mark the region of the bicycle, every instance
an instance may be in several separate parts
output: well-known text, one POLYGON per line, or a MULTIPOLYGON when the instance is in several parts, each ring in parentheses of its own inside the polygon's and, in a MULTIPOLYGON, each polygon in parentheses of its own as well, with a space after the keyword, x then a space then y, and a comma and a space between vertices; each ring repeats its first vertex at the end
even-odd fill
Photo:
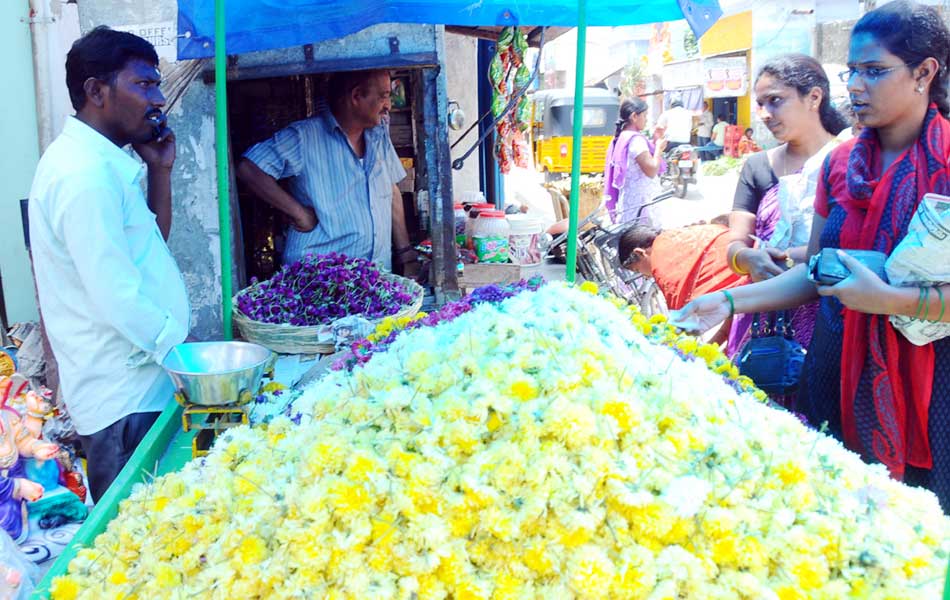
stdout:
MULTIPOLYGON (((619 297, 637 306, 644 315, 666 314, 668 310, 663 296, 654 280, 623 267, 619 259, 619 239, 630 228, 643 221, 643 213, 647 208, 674 196, 674 190, 667 190, 642 205, 633 221, 620 224, 611 224, 607 218, 607 209, 603 204, 578 224, 577 269, 583 278, 609 290, 619 297)), ((566 232, 554 238, 550 244, 546 256, 550 256, 550 250, 565 242, 567 238, 566 232)))

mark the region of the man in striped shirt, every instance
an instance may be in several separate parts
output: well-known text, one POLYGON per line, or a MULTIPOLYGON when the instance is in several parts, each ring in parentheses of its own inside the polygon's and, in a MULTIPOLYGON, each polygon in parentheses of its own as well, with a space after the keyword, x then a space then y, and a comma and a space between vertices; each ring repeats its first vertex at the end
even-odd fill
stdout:
POLYGON ((406 174, 392 144, 384 118, 390 110, 390 74, 385 71, 360 71, 334 74, 329 81, 328 101, 313 117, 293 123, 270 138, 251 147, 237 167, 237 176, 257 196, 287 215, 291 221, 283 256, 284 263, 295 261, 307 254, 336 252, 368 259, 387 269, 391 269, 393 254, 404 267, 413 264, 414 252, 409 242, 401 195, 396 185, 406 174), (290 194, 276 180, 289 179, 290 194))

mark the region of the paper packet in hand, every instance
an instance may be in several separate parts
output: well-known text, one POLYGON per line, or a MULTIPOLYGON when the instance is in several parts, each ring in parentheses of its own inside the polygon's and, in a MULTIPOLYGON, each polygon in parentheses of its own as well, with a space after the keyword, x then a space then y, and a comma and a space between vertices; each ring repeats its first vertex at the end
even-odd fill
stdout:
MULTIPOLYGON (((884 265, 890 284, 898 286, 924 286, 950 283, 950 197, 928 193, 922 199, 908 227, 907 235, 895 248, 884 265)), ((942 323, 916 319, 908 316, 893 315, 889 318, 893 326, 915 345, 922 346, 950 335, 950 323, 942 323)))

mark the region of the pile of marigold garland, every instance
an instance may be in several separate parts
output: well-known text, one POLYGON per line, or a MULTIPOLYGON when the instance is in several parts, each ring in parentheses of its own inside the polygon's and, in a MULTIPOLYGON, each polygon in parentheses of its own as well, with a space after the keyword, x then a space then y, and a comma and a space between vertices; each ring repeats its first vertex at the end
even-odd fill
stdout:
POLYGON ((261 598, 759 598, 935 598, 942 591, 950 528, 932 493, 891 481, 883 468, 867 466, 832 439, 804 427, 794 416, 770 408, 722 379, 732 377, 709 350, 602 298, 557 284, 494 303, 484 303, 450 321, 403 331, 361 365, 336 371, 307 388, 292 408, 301 414, 300 426, 282 417, 265 426, 230 430, 207 458, 136 491, 92 549, 81 550, 66 576, 54 580, 53 598, 158 597, 261 598), (676 348, 648 341, 643 332, 676 348), (683 360, 694 353, 706 360, 683 360))

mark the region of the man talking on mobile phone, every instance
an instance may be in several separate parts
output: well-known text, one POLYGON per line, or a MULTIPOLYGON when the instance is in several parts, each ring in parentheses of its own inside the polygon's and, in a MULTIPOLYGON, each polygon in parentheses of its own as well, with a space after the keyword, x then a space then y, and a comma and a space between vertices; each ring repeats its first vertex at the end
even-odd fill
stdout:
POLYGON ((150 42, 132 34, 98 27, 75 42, 66 58, 66 82, 75 114, 42 156, 35 175, 29 199, 30 234, 39 302, 54 355, 59 365, 63 397, 87 457, 87 470, 92 498, 98 502, 174 393, 170 379, 159 365, 170 349, 186 339, 191 313, 182 276, 165 242, 171 229, 171 173, 176 154, 175 136, 166 123, 157 54, 150 42), (147 200, 140 181, 147 173, 147 200), (145 166, 123 148, 131 146, 145 166))

